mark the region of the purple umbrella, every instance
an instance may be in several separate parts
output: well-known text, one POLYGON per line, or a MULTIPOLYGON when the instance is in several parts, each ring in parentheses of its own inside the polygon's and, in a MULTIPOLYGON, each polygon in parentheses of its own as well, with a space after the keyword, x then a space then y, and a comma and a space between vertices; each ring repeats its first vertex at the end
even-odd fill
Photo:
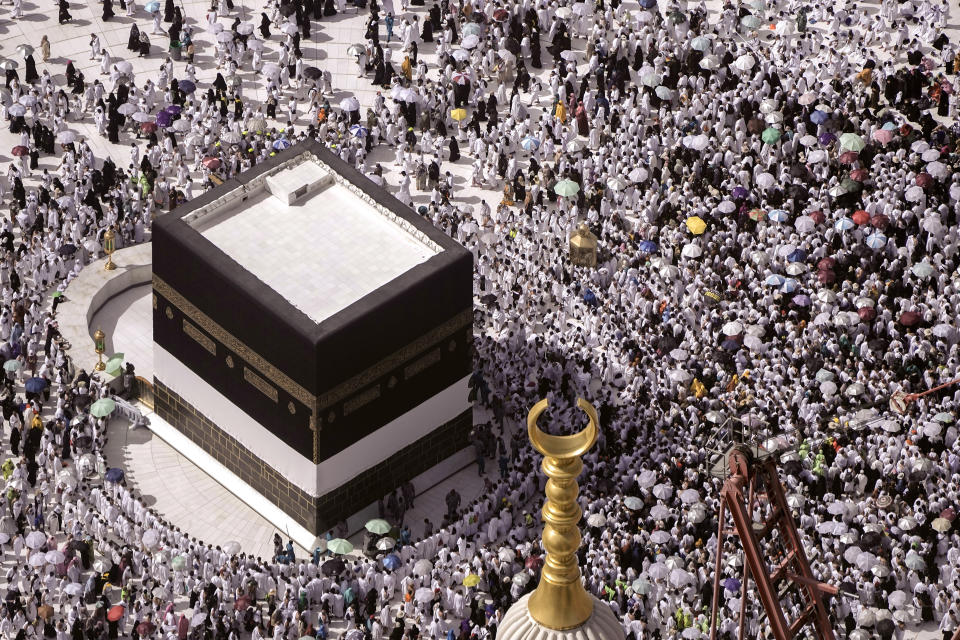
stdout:
POLYGON ((741 583, 736 578, 727 578, 724 582, 724 588, 729 591, 734 592, 738 591, 741 587, 741 583))
POLYGON ((164 108, 164 111, 172 115, 177 115, 181 113, 182 109, 179 105, 171 104, 164 108))
POLYGON ((168 127, 172 123, 173 117, 169 112, 165 111, 158 111, 156 118, 156 124, 161 127, 168 127))
POLYGON ((193 93, 196 89, 196 86, 194 82, 186 79, 178 81, 178 86, 180 90, 187 94, 193 93))
POLYGON ((836 140, 836 136, 833 134, 828 132, 826 133, 820 134, 819 139, 820 144, 825 146, 836 140))
POLYGON ((734 188, 731 195, 736 199, 743 199, 747 197, 749 193, 743 186, 739 186, 734 188))
POLYGON ((793 304, 801 307, 810 306, 811 300, 808 295, 803 294, 794 296, 792 300, 793 304))
POLYGON ((810 118, 811 122, 819 125, 826 121, 828 118, 827 114, 819 110, 815 110, 811 113, 810 118))

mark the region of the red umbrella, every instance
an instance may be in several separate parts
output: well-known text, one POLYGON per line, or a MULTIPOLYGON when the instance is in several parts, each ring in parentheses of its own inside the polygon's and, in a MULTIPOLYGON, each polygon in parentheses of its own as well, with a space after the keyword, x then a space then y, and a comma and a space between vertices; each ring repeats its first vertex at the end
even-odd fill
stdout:
POLYGON ((146 133, 150 133, 155 132, 158 128, 157 124, 152 122, 145 122, 140 124, 141 131, 146 133))
POLYGON ((537 570, 542 564, 542 559, 537 556, 531 556, 526 559, 525 565, 527 569, 537 570))
POLYGON ((26 155, 29 153, 28 147, 21 145, 17 145, 11 151, 12 155, 18 157, 26 155))
POLYGON ((851 164, 858 159, 858 153, 853 151, 846 151, 840 155, 840 161, 844 163, 851 164))
POLYGON ((107 614, 107 619, 114 622, 118 621, 123 617, 124 611, 124 607, 121 605, 117 605, 110 608, 107 614))
POLYGON ((859 168, 861 169, 856 169, 850 172, 850 178, 854 180, 859 182, 863 182, 868 176, 868 171, 865 169, 859 168))
POLYGON ((836 275, 833 271, 827 270, 818 270, 818 280, 822 283, 826 284, 833 283, 836 279, 836 275))
POLYGON ((220 167, 221 162, 219 158, 214 156, 209 156, 204 158, 202 162, 204 166, 210 169, 216 169, 220 167))
POLYGON ((140 636, 149 636, 156 629, 156 625, 149 621, 144 621, 139 624, 136 628, 137 632, 140 636))
POLYGON ((953 507, 949 507, 940 512, 940 517, 953 521, 957 515, 953 507))
POLYGON ((247 596, 241 596, 236 600, 235 605, 235 610, 242 611, 246 609, 250 604, 250 598, 247 596))
POLYGON ((822 224, 826 220, 825 215, 822 211, 814 211, 808 215, 813 219, 816 224, 822 224))
POLYGON ((503 22, 507 20, 509 16, 509 14, 507 10, 501 8, 496 10, 493 15, 494 20, 499 22, 503 22))
POLYGON ((905 312, 900 316, 899 321, 903 326, 910 327, 916 325, 920 321, 921 317, 919 313, 911 311, 912 312, 905 312))
POLYGON ((873 226, 880 229, 885 228, 889 224, 890 220, 886 215, 882 214, 877 214, 871 218, 870 223, 873 226))
POLYGON ((858 314, 863 321, 868 322, 872 320, 875 316, 876 312, 875 308, 871 307, 863 307, 858 310, 858 314))
POLYGON ((817 265, 818 269, 823 270, 832 270, 836 265, 836 259, 831 257, 827 257, 820 260, 817 265))
POLYGON ((852 219, 855 223, 859 225, 863 225, 867 223, 870 219, 869 214, 864 210, 858 210, 852 215, 852 219))
POLYGON ((933 183, 933 179, 931 175, 925 172, 918 174, 915 180, 916 184, 924 188, 929 186, 933 183))
POLYGON ((899 130, 902 137, 903 136, 908 136, 912 131, 913 130, 911 125, 909 124, 905 124, 901 125, 899 130))

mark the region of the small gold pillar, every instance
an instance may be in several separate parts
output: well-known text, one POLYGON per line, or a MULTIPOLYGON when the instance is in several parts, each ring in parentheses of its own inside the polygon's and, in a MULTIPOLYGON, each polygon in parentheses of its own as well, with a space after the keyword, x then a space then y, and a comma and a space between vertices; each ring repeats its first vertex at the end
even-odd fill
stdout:
POLYGON ((115 250, 115 243, 116 235, 112 225, 104 232, 103 239, 103 247, 104 251, 107 255, 107 261, 105 264, 105 270, 113 270, 117 267, 112 261, 112 255, 115 250))
POLYGON ((583 514, 577 502, 579 488, 576 480, 583 468, 581 457, 595 444, 598 434, 598 420, 596 411, 590 403, 578 397, 577 404, 590 418, 587 427, 574 435, 555 436, 544 433, 537 425, 537 420, 548 404, 548 399, 541 400, 531 408, 527 419, 528 435, 533 445, 544 457, 542 468, 548 479, 545 492, 547 499, 542 510, 542 517, 545 522, 542 545, 547 553, 538 586, 528 600, 528 610, 532 618, 542 626, 556 630, 568 630, 584 624, 593 614, 594 600, 583 587, 576 554, 581 542, 578 524, 583 514))
POLYGON ((589 229, 585 223, 581 223, 573 234, 571 234, 569 246, 570 260, 574 265, 579 266, 595 267, 597 263, 598 243, 597 238, 589 229))
POLYGON ((105 351, 105 334, 100 328, 93 334, 95 350, 98 356, 98 361, 94 368, 95 371, 101 371, 105 370, 105 364, 102 360, 102 356, 105 351))

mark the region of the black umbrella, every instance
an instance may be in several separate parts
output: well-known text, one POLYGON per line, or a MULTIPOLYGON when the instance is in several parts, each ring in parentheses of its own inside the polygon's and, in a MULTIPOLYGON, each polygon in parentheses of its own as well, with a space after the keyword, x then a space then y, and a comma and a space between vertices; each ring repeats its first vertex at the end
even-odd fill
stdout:
POLYGON ((77 449, 82 449, 82 450, 90 448, 92 445, 92 437, 87 435, 83 435, 74 439, 74 444, 77 449))
POLYGON ((895 625, 892 619, 888 618, 883 619, 878 621, 876 625, 876 629, 881 637, 892 637, 894 630, 895 625))
POLYGON ((339 558, 335 558, 327 561, 321 565, 321 570, 325 575, 332 576, 337 575, 345 569, 345 564, 343 560, 339 558))
POLYGON ((508 37, 504 45, 504 48, 515 55, 519 55, 521 49, 520 44, 514 37, 508 37))
POLYGON ((59 252, 60 256, 68 256, 72 255, 77 251, 77 247, 72 244, 65 244, 60 247, 59 252))
POLYGON ((293 15, 296 11, 295 5, 291 3, 292 4, 282 4, 280 8, 280 14, 286 17, 293 15))
POLYGON ((881 540, 881 535, 877 532, 869 531, 864 533, 860 540, 860 546, 863 548, 868 548, 876 546, 881 540))
POLYGON ((309 67, 304 68, 303 73, 304 77, 311 80, 319 79, 323 73, 320 69, 312 66, 307 66, 309 67))

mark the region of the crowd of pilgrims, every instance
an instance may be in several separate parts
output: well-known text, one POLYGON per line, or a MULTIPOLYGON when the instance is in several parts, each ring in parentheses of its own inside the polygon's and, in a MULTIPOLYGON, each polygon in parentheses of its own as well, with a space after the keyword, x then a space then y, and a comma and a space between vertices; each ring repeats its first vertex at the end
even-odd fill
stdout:
MULTIPOLYGON (((717 544, 725 545, 718 637, 733 638, 739 623, 742 569, 733 539, 717 542, 718 481, 703 443, 727 419, 745 422, 770 446, 791 447, 781 473, 815 576, 843 589, 827 602, 838 637, 899 638, 916 623, 933 621, 948 639, 960 620, 960 539, 952 529, 960 490, 956 386, 919 399, 901 416, 886 408, 891 393, 923 391, 956 378, 960 188, 954 84, 960 59, 946 34, 947 3, 884 0, 875 14, 852 2, 728 4, 709 14, 704 6, 514 2, 365 4, 366 42, 351 48, 357 72, 380 89, 365 113, 349 98, 334 104, 331 73, 309 65, 300 46, 345 6, 342 0, 270 3, 256 24, 242 22, 230 0, 212 4, 198 33, 171 0, 150 16, 167 54, 145 82, 92 35, 90 51, 106 81, 88 79, 67 61, 63 87, 27 53, 23 78, 8 68, 1 110, 20 146, 0 179, 0 197, 11 213, 0 222, 0 337, 4 366, 2 544, 5 571, 0 636, 13 639, 190 638, 492 638, 506 609, 537 584, 542 477, 537 456, 516 428, 536 399, 552 399, 542 423, 560 431, 583 427, 578 395, 599 407, 602 436, 580 480, 585 532, 579 559, 587 588, 615 611, 631 639, 694 637, 707 631, 717 544), (147 240, 152 218, 307 137, 319 140, 470 248, 476 259, 476 362, 472 398, 493 417, 474 441, 481 470, 495 458, 480 497, 462 504, 452 491, 440 525, 407 523, 397 549, 336 558, 324 553, 256 558, 195 539, 150 510, 135 490, 100 478, 107 425, 88 411, 95 400, 114 392, 97 376, 74 370, 56 327, 59 293, 101 250, 104 230, 114 227, 120 247, 147 240), (87 117, 110 143, 130 143, 129 157, 98 157, 69 123, 87 117), (599 238, 596 268, 572 266, 566 243, 582 222, 599 238), (213 82, 197 81, 196 47, 213 50, 218 71, 213 82), (464 177, 487 197, 476 207, 464 204, 456 182, 464 177), (265 101, 243 96, 247 69, 266 82, 265 101)), ((774 637, 758 605, 749 604, 745 622, 749 637, 774 637)), ((153 57, 147 24, 132 24, 129 52, 153 57)), ((386 501, 394 518, 414 496, 406 490, 386 501)), ((70 23, 69 3, 60 0, 59 22, 70 23)), ((113 17, 113 0, 104 0, 103 20, 113 17)))

